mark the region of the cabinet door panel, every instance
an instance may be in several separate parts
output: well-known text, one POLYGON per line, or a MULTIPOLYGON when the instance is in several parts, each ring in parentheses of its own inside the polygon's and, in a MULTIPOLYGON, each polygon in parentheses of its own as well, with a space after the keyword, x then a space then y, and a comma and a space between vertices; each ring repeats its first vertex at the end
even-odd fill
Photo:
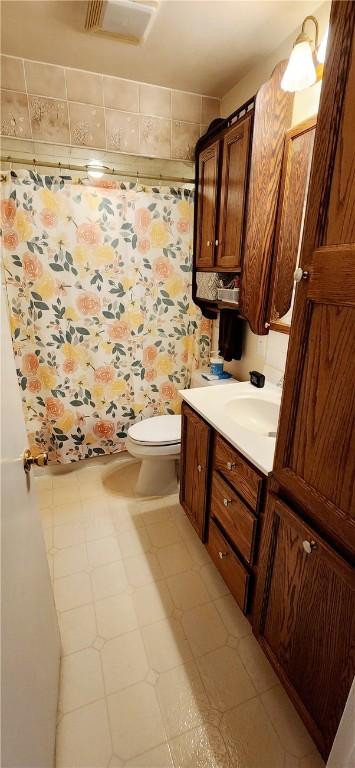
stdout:
POLYGON ((206 500, 210 435, 210 427, 192 410, 183 402, 182 409, 182 443, 180 469, 180 501, 194 527, 203 541, 205 534, 206 500))
POLYGON ((213 267, 214 261, 216 230, 216 220, 218 180, 219 150, 219 141, 218 140, 201 152, 199 159, 199 176, 198 199, 197 228, 197 252, 196 265, 198 269, 209 268, 213 267))
POLYGON ((286 371, 285 384, 275 456, 274 473, 282 494, 301 506, 320 531, 336 543, 339 549, 352 557, 355 553, 355 393, 355 268, 354 214, 355 204, 355 114, 353 96, 355 73, 355 18, 353 2, 333 3, 331 17, 332 38, 330 43, 315 137, 315 145, 305 222, 304 237, 300 263, 308 279, 301 281, 297 288, 286 371))
POLYGON ((285 133, 291 123, 293 95, 282 90, 281 82, 287 63, 283 60, 275 68, 269 81, 262 85, 256 96, 253 133, 248 190, 248 198, 242 274, 240 298, 240 312, 249 322, 251 330, 258 335, 268 333, 264 323, 267 319, 268 297, 278 199, 285 133))
POLYGON ((223 139, 223 149, 221 183, 220 214, 218 233, 218 240, 216 265, 221 268, 240 268, 242 252, 242 243, 245 203, 249 151, 251 122, 252 116, 249 114, 227 131, 223 139))
POLYGON ((273 260, 273 266, 271 282, 272 288, 270 303, 269 319, 271 323, 279 321, 288 311, 291 305, 294 283, 294 273, 298 260, 302 231, 313 149, 315 130, 315 118, 294 127, 286 135, 278 212, 273 260))
POLYGON ((256 631, 262 646, 286 685, 313 735, 324 757, 328 754, 338 726, 355 671, 355 574, 352 568, 282 502, 271 494, 268 500, 263 546, 260 559, 261 567, 256 604, 256 631))

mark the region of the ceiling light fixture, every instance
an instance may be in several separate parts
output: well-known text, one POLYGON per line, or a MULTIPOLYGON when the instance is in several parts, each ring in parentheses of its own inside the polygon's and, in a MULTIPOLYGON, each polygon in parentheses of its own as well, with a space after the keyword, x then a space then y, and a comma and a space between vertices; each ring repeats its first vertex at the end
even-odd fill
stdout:
POLYGON ((322 76, 322 72, 317 71, 316 56, 318 52, 318 43, 319 27, 317 19, 313 16, 309 15, 304 20, 302 24, 301 32, 296 39, 284 74, 281 83, 281 88, 285 91, 293 92, 300 91, 313 85, 322 76), (315 27, 315 37, 314 41, 305 31, 305 27, 308 21, 312 21, 315 27))
POLYGON ((99 179, 100 178, 104 175, 105 166, 100 163, 100 162, 96 160, 92 160, 87 166, 88 174, 91 178, 99 179))

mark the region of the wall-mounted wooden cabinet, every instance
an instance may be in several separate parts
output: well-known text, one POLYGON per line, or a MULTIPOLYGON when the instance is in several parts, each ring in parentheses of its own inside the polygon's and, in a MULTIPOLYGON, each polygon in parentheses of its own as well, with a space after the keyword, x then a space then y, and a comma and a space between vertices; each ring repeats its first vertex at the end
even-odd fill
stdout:
MULTIPOLYGON (((241 273, 241 294, 239 311, 248 320, 252 330, 258 333, 267 333, 265 324, 268 304, 268 291, 285 132, 291 124, 293 95, 282 90, 280 85, 286 62, 281 62, 275 69, 270 79, 260 89, 256 96, 225 120, 209 134, 201 138, 197 145, 196 168, 196 185, 194 271, 210 271, 230 274, 241 273)), ((201 300, 197 299, 203 310, 212 309, 201 300)), ((196 301, 196 278, 194 274, 193 295, 196 301)))
POLYGON ((251 114, 247 114, 236 123, 226 129, 218 139, 214 141, 199 154, 199 174, 196 246, 196 268, 201 271, 208 269, 221 271, 239 269, 241 265, 242 246, 250 141, 251 114))

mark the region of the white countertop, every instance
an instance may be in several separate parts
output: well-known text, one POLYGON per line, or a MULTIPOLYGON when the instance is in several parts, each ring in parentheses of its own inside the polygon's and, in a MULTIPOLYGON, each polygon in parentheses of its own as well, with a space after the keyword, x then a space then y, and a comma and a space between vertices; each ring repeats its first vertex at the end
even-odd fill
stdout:
POLYGON ((180 390, 181 397, 219 433, 264 474, 268 475, 272 471, 276 439, 247 430, 231 419, 226 411, 225 406, 228 401, 240 395, 245 395, 256 399, 265 397, 279 404, 281 399, 281 388, 267 382, 264 387, 259 389, 247 382, 237 382, 233 384, 219 384, 213 387, 204 387, 180 390))

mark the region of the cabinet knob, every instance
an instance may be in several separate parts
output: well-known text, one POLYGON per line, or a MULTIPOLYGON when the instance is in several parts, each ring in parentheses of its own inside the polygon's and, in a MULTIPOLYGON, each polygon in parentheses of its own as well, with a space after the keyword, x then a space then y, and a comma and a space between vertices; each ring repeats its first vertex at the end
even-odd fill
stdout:
POLYGON ((215 245, 218 246, 219 245, 219 241, 217 238, 215 241, 215 245))
POLYGON ((198 472, 201 473, 203 469, 202 465, 199 464, 197 467, 198 472))
POLYGON ((230 503, 231 505, 231 499, 225 498, 224 497, 223 502, 224 506, 227 507, 230 503))
POLYGON ((314 541, 310 541, 304 540, 303 543, 303 548, 306 554, 311 554, 314 549, 316 548, 316 544, 314 541))
POLYGON ((301 267, 299 267, 295 270, 294 275, 294 282, 299 283, 302 279, 306 280, 309 276, 309 272, 308 271, 304 271, 301 267))
POLYGON ((207 246, 208 248, 211 244, 211 241, 208 240, 207 242, 207 246))
POLYGON ((235 469, 235 465, 236 466, 234 462, 232 462, 228 461, 226 466, 227 466, 228 471, 229 470, 231 470, 235 469))
POLYGON ((222 561, 224 559, 228 556, 228 552, 224 552, 220 551, 218 553, 219 557, 222 561))

